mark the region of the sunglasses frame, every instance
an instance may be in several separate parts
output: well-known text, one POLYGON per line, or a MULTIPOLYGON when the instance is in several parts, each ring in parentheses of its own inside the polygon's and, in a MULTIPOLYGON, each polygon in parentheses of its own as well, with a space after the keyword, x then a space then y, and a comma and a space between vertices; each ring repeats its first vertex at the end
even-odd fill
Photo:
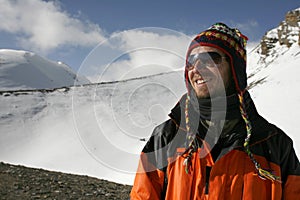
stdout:
POLYGON ((228 57, 226 56, 222 56, 220 53, 216 52, 202 52, 204 53, 193 54, 188 56, 186 68, 190 71, 191 70, 195 67, 199 69, 206 67, 206 66, 215 67, 219 66, 223 62, 223 58, 225 58, 228 62, 228 57), (195 65, 198 61, 198 64, 195 66, 195 65))

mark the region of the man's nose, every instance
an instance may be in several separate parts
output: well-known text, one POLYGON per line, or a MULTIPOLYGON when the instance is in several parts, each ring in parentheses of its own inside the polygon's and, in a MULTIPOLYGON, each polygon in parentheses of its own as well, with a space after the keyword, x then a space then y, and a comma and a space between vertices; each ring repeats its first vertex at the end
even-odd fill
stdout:
POLYGON ((206 69, 207 67, 208 66, 204 63, 199 62, 201 61, 197 61, 194 65, 193 70, 192 68, 193 72, 200 72, 206 69))

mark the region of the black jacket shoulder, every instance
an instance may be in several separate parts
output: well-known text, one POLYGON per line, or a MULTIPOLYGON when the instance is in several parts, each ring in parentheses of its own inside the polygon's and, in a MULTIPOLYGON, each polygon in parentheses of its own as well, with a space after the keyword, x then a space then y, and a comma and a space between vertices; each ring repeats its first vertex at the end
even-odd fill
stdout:
POLYGON ((175 136, 177 132, 178 128, 178 127, 175 122, 171 119, 169 119, 167 120, 161 124, 155 127, 152 134, 150 138, 146 144, 143 150, 144 153, 150 152, 161 149, 162 148, 166 146, 175 136))

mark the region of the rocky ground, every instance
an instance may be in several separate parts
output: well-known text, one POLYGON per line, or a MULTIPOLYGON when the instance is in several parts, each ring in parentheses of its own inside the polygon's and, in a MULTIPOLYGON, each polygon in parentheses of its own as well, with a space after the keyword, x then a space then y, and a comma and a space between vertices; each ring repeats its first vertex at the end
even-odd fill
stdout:
POLYGON ((124 199, 128 200, 131 186, 119 184, 86 176, 76 175, 49 171, 41 169, 35 169, 26 167, 7 164, 0 162, 0 199, 11 200, 42 199, 61 200, 67 199, 82 200, 86 199, 91 200, 95 199, 104 200, 120 200, 124 199))

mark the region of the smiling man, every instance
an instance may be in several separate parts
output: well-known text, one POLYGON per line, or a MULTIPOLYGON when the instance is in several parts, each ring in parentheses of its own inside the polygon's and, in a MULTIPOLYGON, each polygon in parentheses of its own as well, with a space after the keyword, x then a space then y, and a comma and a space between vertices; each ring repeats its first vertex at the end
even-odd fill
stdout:
POLYGON ((233 81, 230 68, 230 61, 228 57, 218 49, 213 47, 205 46, 199 46, 192 50, 188 57, 187 68, 189 81, 196 94, 197 98, 203 98, 216 97, 221 95, 224 91, 224 87, 227 94, 229 95, 234 93, 234 88, 233 81))
POLYGON ((250 95, 246 88, 247 84, 246 65, 246 52, 245 47, 247 38, 236 29, 229 28, 226 24, 217 23, 207 30, 197 35, 190 45, 187 53, 185 71, 185 80, 187 91, 172 110, 169 119, 154 129, 154 132, 142 151, 138 169, 131 193, 131 199, 156 199, 183 200, 208 199, 213 200, 228 199, 232 200, 251 199, 273 200, 290 199, 300 199, 300 164, 293 147, 292 140, 279 128, 269 123, 258 114, 250 95))

